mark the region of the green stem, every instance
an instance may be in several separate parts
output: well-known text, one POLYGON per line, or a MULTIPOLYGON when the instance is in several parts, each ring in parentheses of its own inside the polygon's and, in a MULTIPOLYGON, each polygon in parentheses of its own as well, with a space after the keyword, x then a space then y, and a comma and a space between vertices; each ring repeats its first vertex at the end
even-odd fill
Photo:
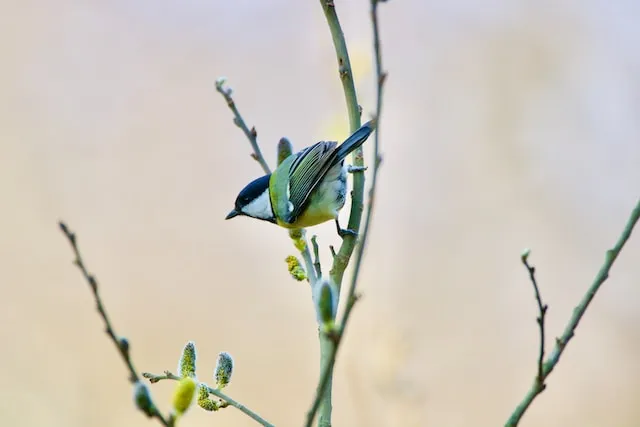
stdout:
POLYGON ((335 344, 326 333, 319 332, 319 337, 321 354, 320 367, 321 373, 326 366, 328 370, 325 374, 327 376, 325 389, 323 397, 320 403, 318 422, 319 427, 331 427, 332 401, 332 388, 333 364, 329 360, 333 352, 335 344))
POLYGON ((361 233, 361 240, 355 255, 355 261, 347 297, 349 302, 346 307, 341 324, 345 327, 356 299, 355 294, 360 270, 369 232, 375 200, 376 190, 377 186, 378 174, 382 160, 379 141, 380 133, 380 119, 382 112, 383 90, 387 75, 383 70, 379 31, 377 8, 379 4, 379 0, 371 0, 371 8, 370 12, 372 21, 376 74, 377 83, 376 88, 376 129, 374 137, 374 163, 372 173, 372 179, 363 229, 361 233))
MULTIPOLYGON (((360 115, 360 109, 357 99, 354 81, 347 47, 343 32, 336 12, 333 0, 320 0, 332 37, 338 63, 338 70, 346 101, 351 133, 361 126, 360 115)), ((338 252, 335 257, 330 274, 331 278, 339 290, 341 286, 344 273, 355 247, 357 240, 357 236, 345 236, 338 252)), ((357 232, 360 228, 363 206, 364 188, 365 180, 363 172, 353 173, 353 187, 351 209, 348 224, 348 228, 357 232)), ((362 146, 354 151, 352 157, 354 166, 364 166, 362 146)))
MULTIPOLYGON (((356 264, 346 300, 346 306, 341 322, 331 335, 320 332, 321 364, 321 372, 315 399, 307 415, 305 427, 311 427, 316 411, 320 410, 319 426, 326 427, 331 425, 331 397, 333 370, 339 346, 353 307, 357 300, 356 285, 371 218, 377 173, 381 162, 379 151, 379 141, 377 128, 382 104, 382 88, 386 76, 382 71, 382 65, 377 16, 378 0, 371 0, 371 15, 374 32, 374 47, 376 58, 376 68, 378 80, 377 89, 375 155, 373 179, 364 231, 356 258, 356 264)), ((352 133, 360 126, 360 109, 357 100, 346 43, 332 0, 320 0, 331 32, 337 56, 340 76, 345 95, 352 133)), ((362 148, 353 153, 353 165, 362 169, 354 174, 351 209, 348 226, 349 229, 359 232, 364 208, 364 165, 362 148)), ((356 247, 357 237, 346 235, 338 252, 334 256, 330 277, 335 284, 339 294, 345 270, 356 247)))
POLYGON ((316 271, 309 248, 309 243, 306 238, 306 234, 305 230, 302 230, 302 238, 305 244, 304 249, 300 252, 304 262, 307 275, 310 284, 313 289, 317 282, 319 278, 316 271))
POLYGON ((608 277, 610 269, 629 238, 634 227, 640 218, 640 201, 639 199, 621 235, 613 248, 606 252, 605 260, 593 282, 580 302, 574 309, 571 317, 565 328, 561 337, 557 338, 553 349, 543 365, 541 378, 537 375, 531 387, 523 399, 518 405, 506 423, 506 427, 516 427, 522 417, 535 398, 545 389, 544 385, 544 381, 551 373, 559 361, 561 356, 570 340, 574 335, 579 323, 596 293, 608 277))
MULTIPOLYGON (((274 427, 274 425, 264 419, 259 415, 239 402, 226 395, 218 389, 207 386, 208 393, 215 396, 223 401, 239 410, 260 424, 265 427, 274 427)), ((157 375, 146 372, 141 373, 143 377, 148 379, 152 384, 162 380, 180 380, 182 377, 175 375, 169 371, 164 371, 164 375, 157 375)))
MULTIPOLYGON (((336 12, 333 0, 320 0, 332 37, 338 63, 338 69, 346 101, 351 133, 360 128, 360 109, 357 99, 354 81, 345 38, 336 12)), ((321 396, 319 421, 318 425, 324 427, 331 427, 331 417, 332 409, 331 398, 333 363, 326 363, 331 359, 335 359, 335 347, 321 332, 320 336, 321 366, 320 376, 326 380, 320 382, 319 387, 324 383, 324 391, 321 396)), ((357 243, 357 237, 348 235, 344 239, 338 252, 334 258, 332 267, 330 271, 330 278, 336 286, 339 294, 344 273, 357 243)), ((363 172, 353 174, 354 178, 351 209, 347 228, 358 232, 360 226, 363 209, 364 186, 365 180, 363 172)), ((352 157, 354 166, 364 166, 363 151, 361 147, 354 151, 352 157)), ((312 413, 310 423, 314 419, 312 413)), ((317 391, 322 392, 322 388, 317 391)))

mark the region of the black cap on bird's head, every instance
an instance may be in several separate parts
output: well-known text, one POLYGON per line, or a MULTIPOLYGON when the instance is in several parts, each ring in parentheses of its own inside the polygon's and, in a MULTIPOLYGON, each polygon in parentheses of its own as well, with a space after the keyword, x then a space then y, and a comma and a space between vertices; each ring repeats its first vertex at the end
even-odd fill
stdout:
POLYGON ((275 223, 276 222, 269 196, 269 183, 271 174, 258 178, 251 182, 241 190, 236 199, 234 208, 226 217, 227 220, 238 216, 249 216, 255 218, 264 220, 275 223))

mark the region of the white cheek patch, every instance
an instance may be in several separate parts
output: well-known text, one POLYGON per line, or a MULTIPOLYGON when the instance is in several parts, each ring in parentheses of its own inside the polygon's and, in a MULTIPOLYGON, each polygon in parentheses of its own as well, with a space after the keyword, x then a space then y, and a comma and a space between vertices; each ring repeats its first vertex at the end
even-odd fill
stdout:
POLYGON ((249 216, 256 218, 267 219, 273 218, 273 212, 271 204, 268 190, 265 190, 260 196, 255 199, 250 203, 242 208, 242 212, 249 216))

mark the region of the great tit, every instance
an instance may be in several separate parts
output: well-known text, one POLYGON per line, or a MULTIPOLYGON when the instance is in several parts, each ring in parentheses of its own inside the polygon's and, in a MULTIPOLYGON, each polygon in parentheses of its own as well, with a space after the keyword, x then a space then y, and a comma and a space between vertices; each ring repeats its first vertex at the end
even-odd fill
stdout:
POLYGON ((251 182, 240 192, 235 201, 235 207, 225 218, 229 219, 239 216, 246 216, 270 222, 289 229, 303 228, 316 225, 334 218, 340 236, 353 231, 341 229, 337 219, 339 212, 345 204, 347 187, 347 168, 344 164, 345 157, 364 143, 375 128, 375 119, 363 125, 338 146, 336 141, 321 141, 296 153, 292 154, 282 161, 274 171, 251 182))

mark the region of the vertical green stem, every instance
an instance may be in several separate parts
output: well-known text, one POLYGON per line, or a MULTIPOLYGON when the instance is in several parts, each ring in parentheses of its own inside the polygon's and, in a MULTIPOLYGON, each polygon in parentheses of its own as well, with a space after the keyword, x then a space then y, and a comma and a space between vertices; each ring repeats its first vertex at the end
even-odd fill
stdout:
MULTIPOLYGON (((361 127, 360 109, 357 99, 354 81, 346 43, 342 29, 335 8, 334 0, 320 0, 332 37, 338 63, 338 70, 346 101, 351 133, 361 127)), ((365 180, 363 172, 353 173, 353 187, 351 209, 348 224, 348 228, 357 232, 360 227, 363 210, 363 201, 365 180)), ((334 260, 330 275, 336 286, 340 289, 344 273, 355 247, 357 240, 357 236, 346 236, 334 260)), ((352 157, 354 166, 364 166, 362 146, 354 151, 352 157)))
MULTIPOLYGON (((338 62, 338 69, 346 101, 351 133, 360 127, 360 108, 358 102, 346 43, 336 11, 333 0, 320 0, 332 37, 338 62)), ((344 273, 355 247, 357 240, 356 236, 345 236, 342 244, 334 259, 334 263, 329 275, 339 291, 344 273)), ((363 211, 364 184, 365 184, 364 173, 353 173, 354 182, 350 215, 348 224, 348 228, 357 232, 359 230, 363 211)), ((319 427, 330 427, 332 408, 331 398, 333 367, 327 372, 328 378, 320 404, 318 424, 319 427)), ((333 353, 333 342, 324 334, 320 333, 321 367, 320 372, 322 376, 333 353)), ((358 148, 352 155, 354 166, 364 166, 362 148, 358 148)))
MULTIPOLYGON (((318 427, 331 427, 332 405, 332 388, 333 366, 328 373, 328 383, 325 389, 319 410, 318 427)), ((320 369, 321 374, 329 361, 328 361, 333 350, 334 343, 325 333, 319 332, 320 348, 321 352, 320 369)))

